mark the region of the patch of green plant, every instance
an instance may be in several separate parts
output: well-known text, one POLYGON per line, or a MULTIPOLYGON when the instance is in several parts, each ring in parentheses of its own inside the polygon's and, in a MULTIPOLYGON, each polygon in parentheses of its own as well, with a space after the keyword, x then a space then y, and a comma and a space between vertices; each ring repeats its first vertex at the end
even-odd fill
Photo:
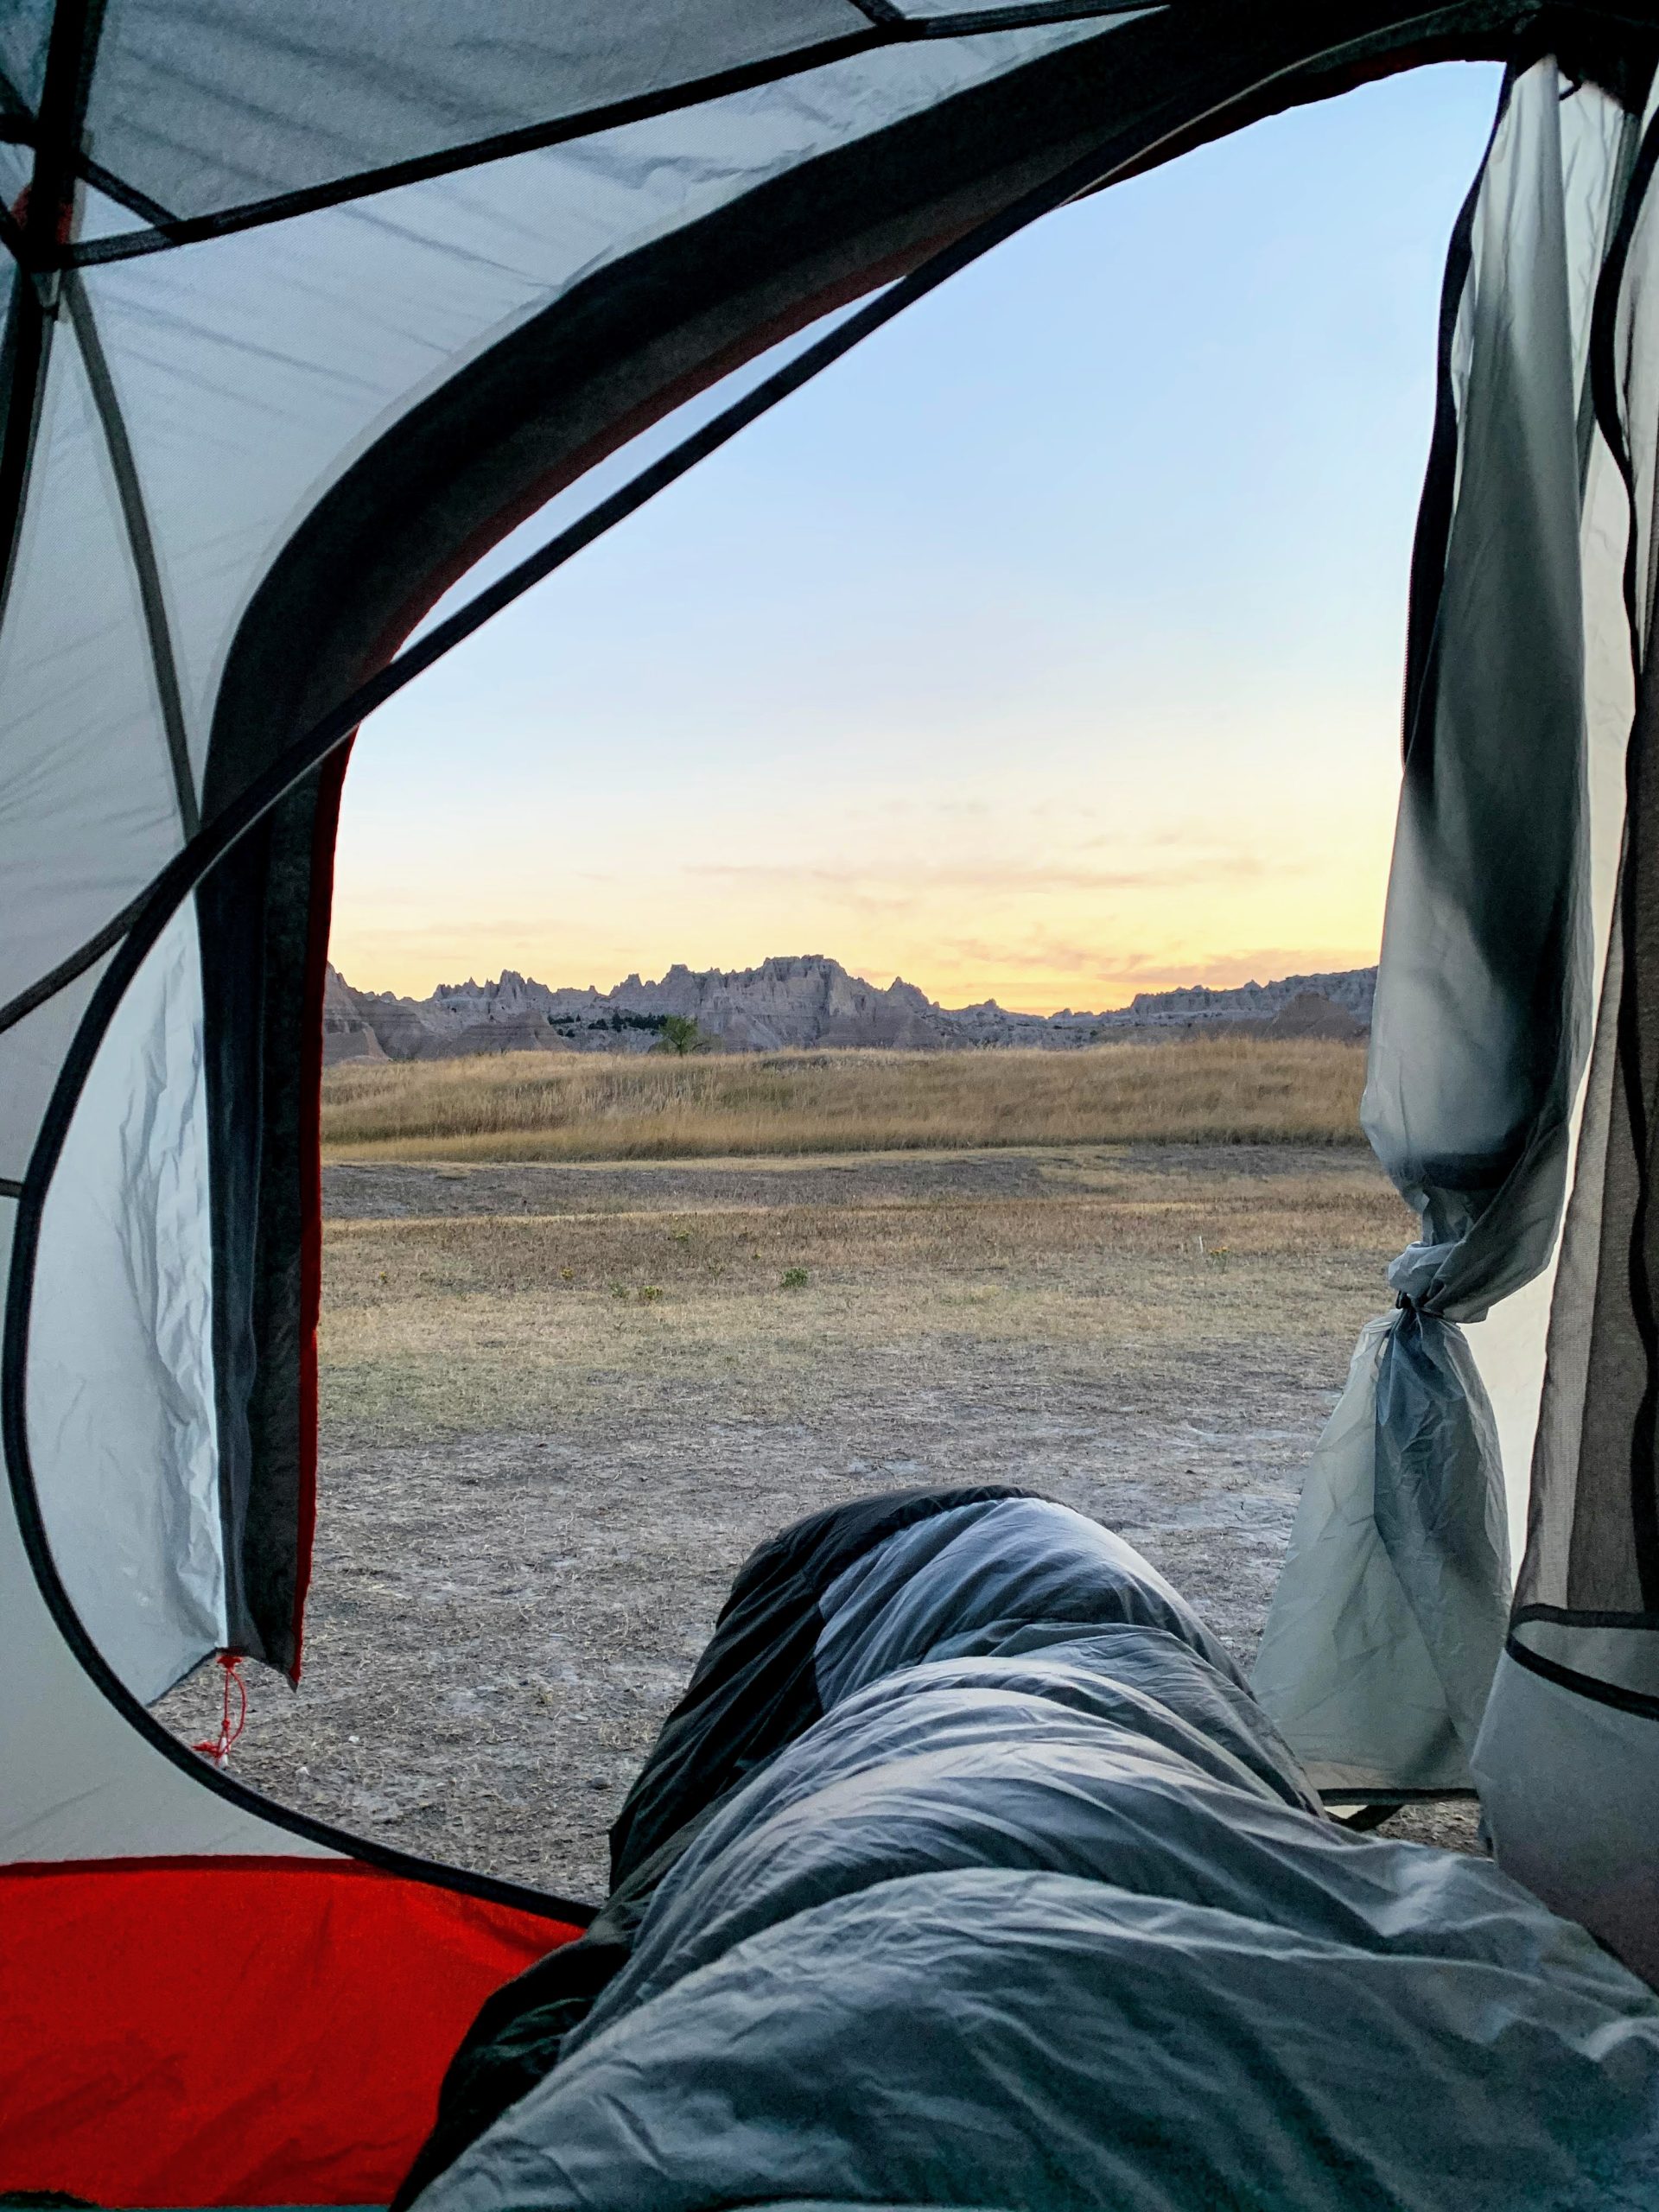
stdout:
POLYGON ((662 1017, 659 1043, 657 1049, 681 1057, 710 1049, 714 1040, 703 1033, 694 1018, 671 1014, 662 1017))

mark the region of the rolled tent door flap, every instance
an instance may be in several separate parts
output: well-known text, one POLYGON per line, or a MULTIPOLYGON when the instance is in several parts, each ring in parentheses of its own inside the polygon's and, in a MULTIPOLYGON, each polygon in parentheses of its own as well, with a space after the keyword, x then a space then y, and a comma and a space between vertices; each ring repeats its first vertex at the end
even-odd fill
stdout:
POLYGON ((1615 589, 1610 563, 1580 558, 1595 435, 1588 383, 1592 307, 1634 158, 1637 124, 1623 101, 1544 58, 1507 83, 1489 152, 1452 242, 1443 300, 1439 408, 1414 557, 1402 791, 1362 1118, 1376 1154, 1423 1225, 1389 1272, 1397 1306, 1368 1327, 1307 1477, 1252 1680, 1256 1692, 1326 1792, 1355 1796, 1469 1789, 1475 1742, 1503 1643, 1510 1594, 1509 1509, 1497 1421, 1464 1329, 1545 1270, 1553 1256, 1567 1180, 1573 1116, 1586 1049, 1594 963, 1586 697, 1606 677, 1586 668, 1586 635, 1602 653, 1628 651, 1618 607, 1586 604, 1586 579, 1603 597, 1615 589))

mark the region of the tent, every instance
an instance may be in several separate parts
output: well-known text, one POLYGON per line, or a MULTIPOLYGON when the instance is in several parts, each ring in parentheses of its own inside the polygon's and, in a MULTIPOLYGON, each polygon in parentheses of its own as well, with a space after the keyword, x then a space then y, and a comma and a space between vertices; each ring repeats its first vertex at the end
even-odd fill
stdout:
POLYGON ((382 2202, 426 2127, 442 2058, 485 1991, 582 1926, 585 1906, 411 1859, 261 1800, 157 1724, 149 1704, 218 1652, 297 1673, 315 1497, 321 1015, 334 821, 351 732, 440 653, 912 300, 1043 212, 1278 110, 1431 60, 1502 60, 1504 99, 1448 258, 1437 416, 1414 562, 1403 791, 1365 1114, 1378 1153, 1424 1220, 1312 1470, 1256 1687, 1335 1801, 1480 1788, 1503 1864, 1656 1974, 1657 1300, 1648 1209, 1656 1080, 1651 626, 1656 474, 1655 10, 1466 0, 1440 5, 895 0, 626 0, 550 10, 523 0, 11 0, 0 17, 0 1228, 6 1260, 0 1546, 0 2192, 50 2190, 115 2206, 382 2202), (482 552, 587 471, 729 377, 737 395, 499 582, 402 645, 482 552), (1534 1467, 1514 1604, 1509 1522, 1534 1467))

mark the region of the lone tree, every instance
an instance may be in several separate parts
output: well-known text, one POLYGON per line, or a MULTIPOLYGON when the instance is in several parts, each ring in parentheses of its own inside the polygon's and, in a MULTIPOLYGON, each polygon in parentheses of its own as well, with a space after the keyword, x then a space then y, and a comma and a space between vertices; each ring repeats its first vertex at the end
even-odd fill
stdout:
POLYGON ((694 1018, 670 1014, 663 1019, 659 1048, 680 1057, 709 1049, 713 1040, 705 1036, 694 1018))

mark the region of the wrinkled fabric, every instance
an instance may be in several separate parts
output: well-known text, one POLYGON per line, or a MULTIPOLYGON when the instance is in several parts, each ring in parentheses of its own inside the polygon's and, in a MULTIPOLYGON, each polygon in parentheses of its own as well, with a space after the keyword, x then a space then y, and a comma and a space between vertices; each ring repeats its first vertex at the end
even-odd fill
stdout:
POLYGON ((1389 1333, 1376 1380, 1375 1510, 1378 1534, 1433 1658, 1461 1758, 1468 1763, 1503 1641, 1507 1612, 1508 1554, 1506 1512, 1496 1424, 1479 1373, 1462 1332, 1408 1308, 1389 1333))
POLYGON ((1476 1750, 1477 1774, 1501 1861, 1652 1981, 1659 1984, 1659 1423, 1658 1249, 1653 1209, 1659 1092, 1659 670, 1653 647, 1659 559, 1659 429, 1654 339, 1659 329, 1659 129, 1652 102, 1605 298, 1596 396, 1598 423, 1618 459, 1628 550, 1635 695, 1625 760, 1625 836, 1549 1331, 1527 1528, 1509 1641, 1476 1750))
POLYGON ((835 1707, 861 1687, 915 1661, 964 1649, 995 1649, 999 1630, 1023 1636, 1039 1622, 1096 1625, 1106 1621, 1134 1622, 1167 1631, 1189 1644, 1214 1675, 1244 1686, 1235 1662, 1164 1578, 1119 1536, 1056 1503, 1027 1495, 963 1503, 916 1523, 867 1551, 824 1591, 821 1607, 825 1624, 817 1646, 816 1675, 824 1707, 835 1707))
POLYGON ((1319 1446, 1253 1678, 1257 1692, 1325 1787, 1402 1790, 1469 1787, 1471 1754, 1503 1643, 1511 1589, 1505 1480, 1492 1409, 1461 1330, 1550 1263, 1565 1197, 1573 1104, 1586 1053, 1593 976, 1585 635, 1607 616, 1588 586, 1580 544, 1592 452, 1588 351, 1591 305, 1622 200, 1636 121, 1616 98, 1573 79, 1550 58, 1509 81, 1488 155, 1452 245, 1443 308, 1438 419, 1414 556, 1402 779, 1362 1120, 1376 1155, 1422 1226, 1389 1271, 1397 1309, 1368 1333, 1344 1397, 1319 1446), (1332 1669, 1332 1631, 1367 1656, 1346 1674, 1332 1669), (1399 1684, 1370 1654, 1397 1647, 1399 1684))
POLYGON ((1062 1507, 1006 1497, 922 1514, 868 1547, 823 1592, 819 1662, 826 1711, 709 1807, 659 1877, 617 1966, 549 2069, 424 2190, 423 2212, 577 2207, 676 2212, 787 2202, 1164 2211, 1490 2212, 1651 2205, 1659 2185, 1659 1999, 1487 1862, 1347 1833, 1319 1814, 1294 1759, 1188 1607, 1133 1549, 1062 1507), (1023 1590, 1035 1618, 1007 1610, 1023 1590))

